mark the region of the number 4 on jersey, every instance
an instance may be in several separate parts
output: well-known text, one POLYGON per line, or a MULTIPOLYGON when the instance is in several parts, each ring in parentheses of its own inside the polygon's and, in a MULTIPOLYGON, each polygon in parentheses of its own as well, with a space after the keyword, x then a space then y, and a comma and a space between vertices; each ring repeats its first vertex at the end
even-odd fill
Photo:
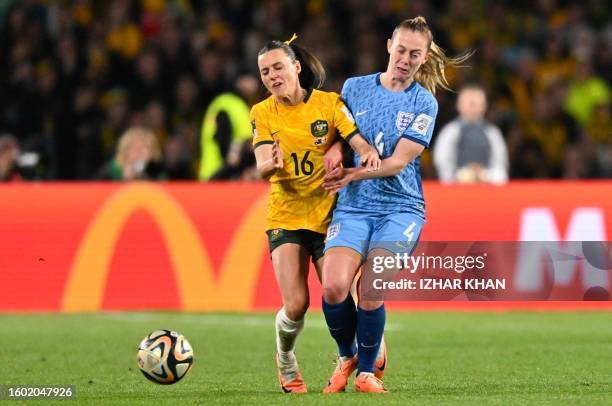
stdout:
POLYGON ((384 142, 382 141, 383 137, 383 132, 379 132, 375 138, 375 146, 378 151, 379 155, 382 157, 384 149, 384 142))
POLYGON ((412 242, 414 237, 414 228, 416 227, 416 223, 414 222, 412 222, 403 233, 407 238, 408 242, 412 242))

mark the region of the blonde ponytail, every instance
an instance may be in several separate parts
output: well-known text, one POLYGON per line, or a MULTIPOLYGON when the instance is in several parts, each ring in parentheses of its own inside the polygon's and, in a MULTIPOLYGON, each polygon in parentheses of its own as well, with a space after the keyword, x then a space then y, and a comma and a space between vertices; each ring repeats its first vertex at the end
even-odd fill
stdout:
POLYGON ((419 69, 415 75, 415 80, 432 93, 434 95, 437 88, 442 88, 451 91, 445 72, 446 67, 463 67, 463 63, 472 56, 474 52, 472 51, 458 57, 448 57, 443 50, 433 40, 433 35, 427 23, 426 19, 422 16, 418 16, 414 18, 402 21, 394 30, 393 37, 399 29, 407 29, 416 32, 423 33, 427 38, 429 42, 429 49, 430 57, 419 69))

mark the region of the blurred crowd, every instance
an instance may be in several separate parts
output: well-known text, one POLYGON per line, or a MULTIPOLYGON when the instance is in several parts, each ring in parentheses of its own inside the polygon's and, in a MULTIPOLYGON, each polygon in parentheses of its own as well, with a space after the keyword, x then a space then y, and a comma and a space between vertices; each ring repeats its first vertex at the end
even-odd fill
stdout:
MULTIPOLYGON (((476 146, 486 152, 492 149, 476 139, 495 133, 496 151, 504 151, 505 179, 554 178, 612 178, 612 5, 606 0, 564 1, 560 0, 502 1, 468 0, 427 1, 423 0, 230 0, 208 1, 186 0, 0 0, 0 174, 3 180, 30 179, 52 180, 91 179, 256 179, 249 140, 232 128, 239 117, 230 112, 210 121, 211 129, 202 128, 206 112, 220 94, 237 94, 247 107, 266 97, 258 78, 257 52, 268 39, 288 39, 296 31, 299 43, 310 48, 322 61, 329 74, 325 89, 339 92, 346 77, 386 70, 386 41, 399 21, 419 15, 427 17, 437 41, 451 56, 476 51, 465 67, 447 72, 453 89, 481 87, 487 101, 480 118, 483 126, 459 125, 469 142, 456 143, 455 147, 476 146), (222 158, 203 176, 204 145, 222 158), (134 161, 128 169, 122 149, 134 141, 148 152, 133 152, 134 161)), ((457 92, 439 91, 436 95, 440 106, 433 143, 444 126, 458 120, 457 92)), ((428 149, 422 158, 423 176, 429 179, 438 178, 433 155, 428 149)), ((458 181, 478 181, 471 173, 454 178, 458 181)))

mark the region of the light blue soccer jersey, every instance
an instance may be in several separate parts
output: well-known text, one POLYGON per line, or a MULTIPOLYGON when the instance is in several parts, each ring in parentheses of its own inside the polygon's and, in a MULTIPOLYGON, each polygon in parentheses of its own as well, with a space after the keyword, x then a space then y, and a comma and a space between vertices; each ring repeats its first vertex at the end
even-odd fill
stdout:
MULTIPOLYGON (((379 73, 371 75, 351 78, 346 81, 342 90, 342 97, 353 115, 361 134, 369 143, 377 148, 382 159, 390 157, 400 139, 405 138, 428 147, 430 143, 438 108, 437 101, 431 93, 415 81, 405 91, 399 92, 390 91, 381 85, 379 73)), ((340 192, 337 207, 346 210, 354 209, 360 211, 385 213, 394 212, 412 212, 425 219, 425 206, 423 198, 420 170, 420 161, 418 157, 395 176, 352 182, 340 192)), ((355 156, 354 166, 360 166, 359 157, 355 156)))

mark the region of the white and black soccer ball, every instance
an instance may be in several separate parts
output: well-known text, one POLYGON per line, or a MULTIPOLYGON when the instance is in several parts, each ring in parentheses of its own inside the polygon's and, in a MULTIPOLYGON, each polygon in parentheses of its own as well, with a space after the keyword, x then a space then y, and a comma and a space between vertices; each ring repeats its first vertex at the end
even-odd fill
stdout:
POLYGON ((193 350, 190 344, 184 336, 177 332, 169 330, 156 330, 147 335, 138 346, 137 359, 138 366, 147 379, 160 384, 173 384, 181 380, 191 369, 193 362, 193 350))

